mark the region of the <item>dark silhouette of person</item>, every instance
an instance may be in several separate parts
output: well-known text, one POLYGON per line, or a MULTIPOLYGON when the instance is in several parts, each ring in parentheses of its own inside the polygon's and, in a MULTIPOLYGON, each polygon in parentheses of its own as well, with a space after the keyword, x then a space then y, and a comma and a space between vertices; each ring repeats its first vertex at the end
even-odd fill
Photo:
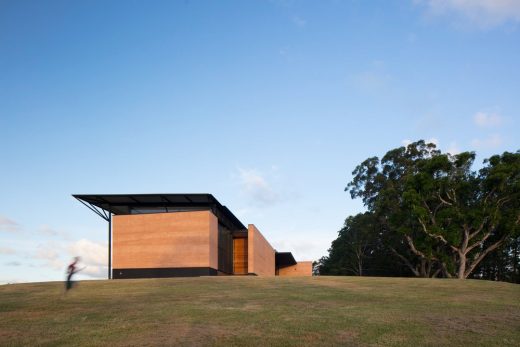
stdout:
POLYGON ((72 276, 76 273, 82 270, 77 268, 77 264, 80 260, 80 257, 76 257, 72 260, 74 261, 67 267, 67 274, 66 287, 66 291, 70 290, 73 286, 72 276))

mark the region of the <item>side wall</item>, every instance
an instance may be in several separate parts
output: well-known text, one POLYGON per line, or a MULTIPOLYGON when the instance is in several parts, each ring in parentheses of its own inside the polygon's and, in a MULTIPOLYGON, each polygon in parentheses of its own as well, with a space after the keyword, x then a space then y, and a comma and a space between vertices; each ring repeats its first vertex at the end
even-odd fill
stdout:
MULTIPOLYGON (((151 269, 194 268, 194 273, 210 273, 218 268, 218 220, 210 211, 194 211, 192 212, 158 213, 154 214, 122 215, 113 216, 112 222, 113 242, 113 260, 114 278, 126 277, 122 271, 115 273, 119 269, 151 269)), ((142 270, 131 270, 136 273, 143 274, 142 270)), ((157 270, 156 272, 173 273, 163 270, 157 270)))
POLYGON ((260 232, 253 224, 248 224, 248 274, 255 274, 261 276, 275 276, 275 251, 260 232))
POLYGON ((278 273, 279 276, 312 276, 312 261, 304 261, 300 262, 296 262, 298 263, 295 265, 282 268, 279 268, 278 273))

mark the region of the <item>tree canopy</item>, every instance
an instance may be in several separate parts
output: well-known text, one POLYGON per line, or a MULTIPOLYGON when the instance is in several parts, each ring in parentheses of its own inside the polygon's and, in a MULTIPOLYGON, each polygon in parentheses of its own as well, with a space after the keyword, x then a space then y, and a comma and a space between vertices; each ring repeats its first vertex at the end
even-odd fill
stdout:
POLYGON ((479 170, 474 170, 475 152, 465 152, 455 155, 441 152, 435 145, 421 140, 389 151, 380 159, 376 157, 368 158, 355 168, 352 179, 345 189, 354 198, 360 198, 368 209, 367 213, 348 218, 337 239, 333 243, 328 257, 323 258, 320 263, 324 271, 339 271, 337 266, 331 266, 338 254, 343 254, 344 269, 350 268, 353 274, 363 274, 363 261, 369 257, 377 257, 374 252, 391 253, 394 259, 407 268, 413 276, 428 277, 442 276, 462 279, 470 277, 490 254, 496 254, 508 247, 515 253, 514 268, 518 272, 518 239, 520 235, 520 150, 515 153, 506 152, 486 159, 479 170), (369 246, 375 249, 370 255, 358 256, 369 246))

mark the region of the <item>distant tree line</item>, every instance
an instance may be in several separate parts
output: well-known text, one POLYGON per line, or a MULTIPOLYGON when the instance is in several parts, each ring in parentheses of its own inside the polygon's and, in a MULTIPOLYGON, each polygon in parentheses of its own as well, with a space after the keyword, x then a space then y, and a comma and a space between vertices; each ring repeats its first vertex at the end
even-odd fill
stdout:
POLYGON ((328 256, 323 257, 316 263, 315 272, 324 275, 395 276, 435 277, 456 278, 479 278, 520 283, 520 151, 513 153, 508 152, 485 159, 480 170, 472 170, 475 159, 475 152, 465 152, 455 155, 440 152, 435 145, 421 140, 389 151, 380 159, 376 157, 369 158, 355 168, 352 180, 345 189, 354 198, 361 198, 368 211, 347 218, 336 239, 332 243, 328 256))

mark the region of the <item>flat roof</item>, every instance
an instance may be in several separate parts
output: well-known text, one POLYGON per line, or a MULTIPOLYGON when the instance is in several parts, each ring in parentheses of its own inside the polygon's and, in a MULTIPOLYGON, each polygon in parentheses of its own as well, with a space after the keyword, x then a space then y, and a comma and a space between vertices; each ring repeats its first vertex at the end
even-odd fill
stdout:
POLYGON ((183 208, 196 210, 197 208, 210 210, 214 213, 221 223, 231 230, 240 230, 247 229, 233 213, 228 208, 224 206, 211 194, 183 194, 177 193, 175 194, 73 194, 72 196, 77 199, 95 212, 103 218, 106 219, 102 214, 96 211, 94 207, 111 213, 115 215, 124 215, 131 214, 131 209, 142 208, 164 208, 166 212, 174 212, 177 207, 177 212, 183 208))

